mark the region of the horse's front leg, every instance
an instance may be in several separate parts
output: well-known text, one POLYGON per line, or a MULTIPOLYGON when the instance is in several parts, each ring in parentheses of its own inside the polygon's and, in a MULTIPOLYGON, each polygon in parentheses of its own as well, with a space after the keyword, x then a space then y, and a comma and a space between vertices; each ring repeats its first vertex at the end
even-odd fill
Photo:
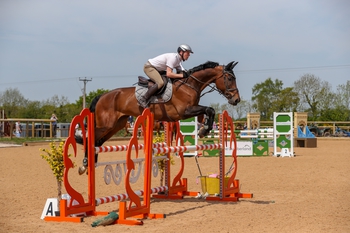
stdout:
POLYGON ((206 115, 205 117, 204 126, 199 130, 198 135, 201 138, 208 135, 213 126, 213 124, 215 117, 215 110, 211 107, 203 106, 197 105, 199 106, 194 106, 187 108, 184 115, 186 119, 187 118, 192 117, 204 114, 206 115))

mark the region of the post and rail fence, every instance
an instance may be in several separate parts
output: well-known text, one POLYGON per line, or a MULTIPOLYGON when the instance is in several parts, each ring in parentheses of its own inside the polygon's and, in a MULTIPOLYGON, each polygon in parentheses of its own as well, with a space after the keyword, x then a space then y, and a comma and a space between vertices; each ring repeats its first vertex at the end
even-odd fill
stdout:
MULTIPOLYGON (((11 118, 9 119, 0 119, 1 131, 1 136, 8 136, 12 139, 14 136, 15 124, 16 122, 20 122, 22 130, 21 135, 21 137, 30 137, 53 138, 55 133, 54 131, 53 124, 51 124, 55 121, 48 119, 37 119, 15 118, 11 118), (5 128, 6 126, 7 124, 7 129, 5 128)), ((69 127, 68 129, 67 127, 67 135, 68 133, 69 127)))

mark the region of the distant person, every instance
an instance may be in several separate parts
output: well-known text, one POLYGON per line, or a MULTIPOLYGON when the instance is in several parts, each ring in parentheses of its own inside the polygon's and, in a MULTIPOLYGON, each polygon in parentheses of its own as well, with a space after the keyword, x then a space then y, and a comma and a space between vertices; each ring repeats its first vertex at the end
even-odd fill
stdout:
POLYGON ((247 123, 245 121, 243 128, 243 130, 247 130, 247 123))
POLYGON ((21 121, 17 121, 15 124, 15 136, 17 137, 21 137, 22 128, 20 122, 21 121))
POLYGON ((133 116, 129 116, 128 120, 128 124, 129 123, 131 128, 133 128, 134 121, 134 117, 133 116))
POLYGON ((213 128, 212 126, 213 130, 217 130, 217 125, 215 121, 213 121, 213 128))
POLYGON ((52 119, 53 132, 53 136, 56 136, 57 124, 58 119, 56 115, 54 114, 53 113, 50 119, 51 121, 52 119))

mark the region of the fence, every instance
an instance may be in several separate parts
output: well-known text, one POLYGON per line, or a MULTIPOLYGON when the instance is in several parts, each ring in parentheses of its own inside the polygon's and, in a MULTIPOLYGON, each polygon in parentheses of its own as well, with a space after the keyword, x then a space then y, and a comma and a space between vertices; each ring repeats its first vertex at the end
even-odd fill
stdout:
POLYGON ((20 135, 20 137, 39 137, 43 138, 46 137, 51 138, 55 136, 55 133, 57 137, 67 137, 68 135, 70 123, 58 123, 57 126, 57 131, 55 132, 54 131, 52 123, 53 121, 49 119, 37 119, 13 118, 9 119, 0 119, 0 125, 4 126, 8 124, 10 128, 9 131, 9 135, 5 135, 3 136, 8 136, 12 139, 14 135, 13 133, 15 129, 15 123, 19 121, 22 127, 22 131, 20 135))

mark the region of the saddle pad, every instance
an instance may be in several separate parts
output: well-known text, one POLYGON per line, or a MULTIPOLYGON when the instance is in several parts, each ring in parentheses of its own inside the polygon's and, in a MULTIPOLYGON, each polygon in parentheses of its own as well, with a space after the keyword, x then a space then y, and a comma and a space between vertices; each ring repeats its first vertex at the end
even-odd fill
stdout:
MULTIPOLYGON (((152 103, 163 103, 167 102, 171 99, 172 95, 172 83, 170 82, 168 82, 165 91, 160 95, 155 95, 150 98, 149 104, 152 103)), ((147 106, 147 103, 144 102, 142 96, 147 92, 148 88, 143 87, 136 84, 135 93, 136 99, 137 99, 141 106, 147 106)))

